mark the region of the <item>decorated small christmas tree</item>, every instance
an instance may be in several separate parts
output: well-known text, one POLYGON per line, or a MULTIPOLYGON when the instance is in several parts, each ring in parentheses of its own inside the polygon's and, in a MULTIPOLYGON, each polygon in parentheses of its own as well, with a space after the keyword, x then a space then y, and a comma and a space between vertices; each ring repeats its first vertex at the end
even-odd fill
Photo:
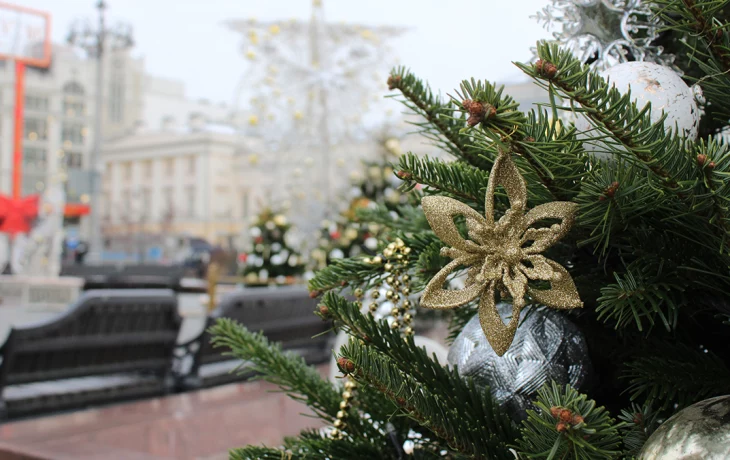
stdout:
POLYGON ((333 260, 354 257, 361 254, 372 255, 379 244, 377 238, 383 227, 371 218, 371 214, 385 214, 396 209, 399 205, 407 203, 410 197, 399 189, 402 182, 395 174, 392 164, 398 161, 402 153, 399 140, 393 137, 388 137, 380 141, 377 160, 366 161, 362 162, 362 171, 352 175, 349 203, 346 210, 333 221, 327 220, 323 222, 316 248, 311 253, 310 257, 313 268, 322 269, 333 260))
POLYGON ((271 208, 266 208, 258 215, 256 223, 248 230, 251 238, 251 249, 246 255, 242 272, 247 285, 256 285, 276 283, 281 284, 294 282, 295 278, 303 273, 304 265, 302 257, 288 244, 286 236, 291 227, 283 213, 273 211, 271 208))

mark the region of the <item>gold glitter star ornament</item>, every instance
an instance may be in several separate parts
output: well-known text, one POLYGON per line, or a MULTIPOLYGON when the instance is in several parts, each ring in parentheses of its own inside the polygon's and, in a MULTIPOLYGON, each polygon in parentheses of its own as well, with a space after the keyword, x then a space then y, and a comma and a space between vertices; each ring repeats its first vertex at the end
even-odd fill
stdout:
POLYGON ((421 305, 428 308, 443 309, 456 308, 480 297, 479 312, 480 324, 490 344, 498 355, 503 355, 512 343, 527 293, 535 301, 553 308, 569 309, 583 306, 572 278, 565 268, 540 254, 567 234, 574 221, 577 204, 570 202, 550 202, 526 211, 527 193, 525 182, 509 156, 503 154, 498 157, 493 166, 488 183, 485 205, 485 217, 461 202, 447 197, 431 196, 422 198, 422 206, 426 217, 435 234, 450 247, 441 248, 441 254, 452 259, 428 284, 421 297, 421 305), (513 305, 512 316, 508 324, 504 324, 496 307, 495 294, 507 291, 511 297, 513 305), (494 218, 494 194, 497 186, 504 187, 511 206, 497 222, 494 218), (468 269, 464 288, 460 290, 447 290, 443 288, 450 273, 462 267, 468 269), (462 238, 453 218, 460 215, 465 218, 468 235, 467 239, 462 238), (550 289, 536 289, 528 285, 529 280, 550 282, 550 289), (560 222, 551 226, 536 228, 532 225, 547 219, 560 222))

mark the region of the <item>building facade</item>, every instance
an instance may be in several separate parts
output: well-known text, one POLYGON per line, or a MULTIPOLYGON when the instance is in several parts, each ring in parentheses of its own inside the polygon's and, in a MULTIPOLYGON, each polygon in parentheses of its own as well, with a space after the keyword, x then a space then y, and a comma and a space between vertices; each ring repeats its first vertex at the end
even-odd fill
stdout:
POLYGON ((176 247, 176 239, 187 237, 203 238, 212 244, 228 247, 236 247, 235 241, 241 233, 254 208, 251 179, 242 181, 236 173, 238 138, 231 129, 216 125, 208 125, 194 116, 186 126, 169 125, 164 129, 153 132, 143 132, 104 144, 103 200, 103 228, 108 251, 119 254, 135 247, 143 258, 152 248, 169 258, 176 247))

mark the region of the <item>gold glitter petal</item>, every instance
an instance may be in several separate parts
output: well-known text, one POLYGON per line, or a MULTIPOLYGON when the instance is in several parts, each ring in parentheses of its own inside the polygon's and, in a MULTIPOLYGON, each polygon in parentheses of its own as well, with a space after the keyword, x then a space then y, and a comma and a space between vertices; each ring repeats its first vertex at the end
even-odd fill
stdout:
POLYGON ((526 254, 537 254, 544 251, 556 242, 566 236, 573 224, 577 205, 571 202, 550 202, 535 207, 525 214, 525 223, 527 228, 539 221, 546 219, 559 219, 560 223, 547 228, 535 229, 527 229, 521 240, 521 245, 530 240, 534 241, 532 245, 524 248, 526 254))
POLYGON ((502 320, 496 307, 494 295, 495 295, 495 282, 489 284, 480 301, 478 312, 481 326, 488 341, 497 355, 502 356, 509 348, 514 338, 519 321, 521 306, 517 304, 513 305, 512 317, 506 326, 502 320))
POLYGON ((457 267, 466 265, 467 266, 472 265, 476 258, 470 259, 457 259, 451 262, 444 267, 430 281, 423 292, 421 299, 421 306, 428 308, 444 309, 449 308, 454 308, 465 304, 473 300, 478 297, 483 293, 486 283, 482 282, 475 282, 461 290, 446 290, 442 288, 448 277, 457 267))
POLYGON ((423 197, 421 202, 424 213, 430 225, 434 232, 443 242, 452 247, 465 251, 472 252, 479 249, 475 243, 462 238, 454 221, 454 217, 458 215, 462 215, 466 218, 468 227, 470 231, 476 232, 480 231, 484 224, 484 218, 477 212, 465 204, 453 199, 447 197, 433 196, 423 197))
POLYGON ((496 160, 491 171, 487 187, 485 203, 485 211, 486 221, 489 226, 494 223, 494 194, 497 186, 500 185, 504 187, 510 202, 510 209, 521 214, 525 211, 527 196, 527 191, 525 182, 511 159, 508 155, 500 155, 496 160))
POLYGON ((530 288, 529 293, 533 300, 550 307, 558 309, 566 309, 579 308, 583 307, 583 303, 580 298, 573 280, 565 268, 556 262, 549 259, 545 259, 548 264, 553 268, 554 276, 551 282, 551 289, 545 290, 541 290, 530 288))
POLYGON ((527 287, 528 279, 520 270, 510 267, 504 271, 503 282, 513 299, 513 304, 524 303, 524 297, 527 291, 527 287))
POLYGON ((541 255, 529 255, 524 258, 531 263, 532 267, 528 267, 523 264, 520 264, 520 270, 531 280, 537 280, 548 281, 553 280, 554 270, 545 257, 541 255))

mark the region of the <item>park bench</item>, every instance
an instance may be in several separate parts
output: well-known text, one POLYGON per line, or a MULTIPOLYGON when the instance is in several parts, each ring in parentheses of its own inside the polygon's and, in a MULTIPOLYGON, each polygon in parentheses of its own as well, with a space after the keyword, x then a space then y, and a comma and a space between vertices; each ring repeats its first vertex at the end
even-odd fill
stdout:
POLYGON ((181 323, 174 292, 169 290, 100 290, 85 292, 70 309, 57 318, 37 325, 12 329, 0 350, 0 419, 68 409, 141 397, 162 395, 174 390, 175 380, 172 374, 172 358, 181 323))
POLYGON ((186 291, 199 292, 205 289, 200 286, 190 286, 183 281, 187 269, 181 265, 140 264, 126 265, 119 265, 107 264, 105 265, 66 265, 62 267, 61 275, 76 277, 84 279, 84 290, 101 289, 169 289, 177 291, 186 291))
POLYGON ((330 331, 333 326, 314 314, 318 301, 311 299, 305 286, 297 285, 274 288, 264 287, 241 289, 227 294, 207 319, 205 330, 197 337, 179 346, 176 351, 176 371, 180 378, 181 389, 186 390, 223 384, 245 379, 251 376, 254 372, 245 372, 246 364, 223 354, 227 351, 223 348, 214 348, 210 342, 212 336, 206 331, 220 318, 231 318, 243 324, 250 330, 256 332, 261 331, 271 342, 279 342, 284 349, 293 351, 303 356, 308 363, 313 364, 324 362, 330 359, 332 353, 331 346, 334 336, 330 331), (240 372, 232 372, 241 365, 240 372))

